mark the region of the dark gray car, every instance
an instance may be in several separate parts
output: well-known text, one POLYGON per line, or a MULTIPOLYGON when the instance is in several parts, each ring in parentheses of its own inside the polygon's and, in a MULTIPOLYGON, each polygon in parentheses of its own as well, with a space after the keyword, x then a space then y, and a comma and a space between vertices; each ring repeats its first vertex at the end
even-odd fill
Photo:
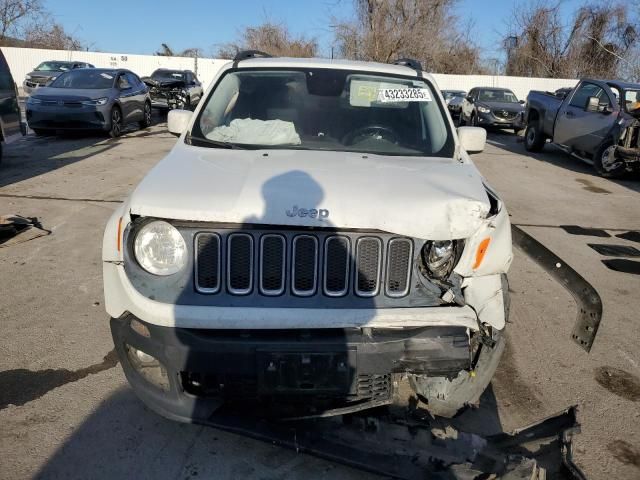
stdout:
POLYGON ((78 69, 63 73, 47 87, 39 88, 37 92, 28 98, 26 104, 26 115, 29 126, 37 134, 42 134, 48 131, 75 130, 106 130, 113 138, 119 136, 126 125, 137 121, 142 129, 151 125, 151 102, 146 85, 131 71, 123 69, 78 69))
POLYGON ((45 86, 55 79, 61 74, 72 69, 83 68, 94 68, 94 66, 86 62, 72 61, 46 61, 41 63, 31 72, 26 75, 26 79, 23 83, 23 89, 26 95, 30 95, 38 88, 45 86))
POLYGON ((505 88, 487 87, 476 87, 469 92, 469 94, 462 103, 460 118, 460 125, 468 124, 474 126, 502 128, 513 128, 517 134, 523 127, 523 123, 524 101, 519 101, 515 95, 511 90, 505 88))

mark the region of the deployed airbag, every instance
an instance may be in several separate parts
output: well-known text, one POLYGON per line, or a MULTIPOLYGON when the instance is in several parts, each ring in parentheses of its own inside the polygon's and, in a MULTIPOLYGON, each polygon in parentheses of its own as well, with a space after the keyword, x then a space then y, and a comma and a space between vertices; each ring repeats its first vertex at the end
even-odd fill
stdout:
POLYGON ((217 127, 205 136, 208 138, 217 141, 243 144, 266 145, 297 145, 301 144, 301 139, 296 131, 293 123, 280 120, 235 119, 231 121, 230 125, 217 127))

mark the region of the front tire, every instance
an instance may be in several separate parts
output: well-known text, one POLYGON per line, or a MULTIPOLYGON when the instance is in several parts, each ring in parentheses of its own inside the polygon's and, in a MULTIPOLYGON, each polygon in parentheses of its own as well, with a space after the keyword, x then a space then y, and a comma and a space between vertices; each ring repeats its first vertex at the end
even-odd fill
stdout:
POLYGON ((427 404, 427 409, 431 414, 443 417, 450 418, 454 416, 465 407, 469 405, 477 404, 481 396, 493 377, 505 347, 505 337, 503 331, 496 331, 494 335, 496 342, 493 347, 483 346, 473 372, 461 371, 456 378, 450 379, 443 377, 428 377, 424 375, 409 375, 409 380, 412 387, 421 400, 427 404))
POLYGON ((145 129, 151 126, 152 118, 152 112, 151 105, 149 102, 145 102, 144 107, 143 114, 143 118, 139 123, 139 125, 141 129, 145 129))
POLYGON ((621 176, 625 173, 626 169, 625 163, 623 161, 616 159, 615 154, 616 146, 610 141, 603 143, 603 144, 594 155, 593 160, 594 167, 599 175, 605 178, 617 178, 621 176))
POLYGON ((542 133, 536 124, 529 124, 525 131, 525 138, 524 143, 526 151, 534 152, 538 152, 542 150, 546 141, 546 140, 542 133))
POLYGON ((122 117, 122 113, 119 107, 114 106, 111 111, 111 126, 109 132, 108 132, 110 137, 115 138, 119 137, 122 133, 123 122, 122 117))

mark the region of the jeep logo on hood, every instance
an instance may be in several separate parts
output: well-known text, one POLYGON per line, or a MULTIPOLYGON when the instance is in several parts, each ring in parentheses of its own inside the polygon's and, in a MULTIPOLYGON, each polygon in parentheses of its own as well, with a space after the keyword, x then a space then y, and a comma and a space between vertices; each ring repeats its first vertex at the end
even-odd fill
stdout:
POLYGON ((316 218, 323 221, 329 217, 329 210, 325 209, 308 209, 300 208, 295 204, 292 209, 286 211, 286 215, 290 217, 303 217, 316 218))

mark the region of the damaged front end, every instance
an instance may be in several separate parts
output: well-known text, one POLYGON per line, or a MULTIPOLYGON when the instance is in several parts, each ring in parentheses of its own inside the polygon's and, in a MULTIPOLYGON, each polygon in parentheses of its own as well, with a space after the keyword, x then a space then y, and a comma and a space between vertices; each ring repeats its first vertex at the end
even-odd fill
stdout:
POLYGON ((143 77, 141 80, 148 86, 152 104, 155 108, 182 109, 186 107, 188 102, 188 94, 185 82, 181 80, 157 80, 150 77, 143 77))
POLYGON ((640 170, 640 120, 634 118, 626 123, 621 130, 615 152, 616 158, 624 162, 628 171, 636 171, 640 170))

